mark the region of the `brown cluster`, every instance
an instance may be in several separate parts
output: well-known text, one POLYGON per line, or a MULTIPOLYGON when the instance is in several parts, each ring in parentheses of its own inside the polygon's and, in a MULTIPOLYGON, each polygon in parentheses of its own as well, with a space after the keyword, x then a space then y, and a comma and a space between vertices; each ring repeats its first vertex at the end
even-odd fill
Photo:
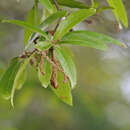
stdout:
MULTIPOLYGON (((50 79, 51 84, 54 88, 58 88, 57 75, 57 71, 63 72, 62 73, 64 76, 64 81, 62 82, 66 83, 68 79, 68 77, 65 73, 63 69, 61 67, 58 61, 56 60, 54 52, 54 48, 52 47, 48 50, 44 51, 40 51, 36 49, 35 49, 31 52, 29 52, 25 51, 23 55, 19 57, 23 59, 26 58, 30 57, 31 55, 35 53, 34 57, 30 59, 30 63, 33 67, 34 63, 33 58, 35 58, 35 61, 37 65, 35 66, 39 67, 40 71, 43 76, 47 73, 44 72, 44 70, 43 66, 45 58, 52 66, 52 72, 51 81, 50 79), (46 54, 50 53, 50 57, 46 54), (40 59, 39 57, 40 55, 40 59)), ((35 38, 33 42, 35 43, 33 44, 37 44, 37 43, 40 38, 39 36, 35 38)), ((53 33, 50 34, 53 35, 53 33)))
POLYGON ((42 51, 41 53, 40 66, 39 64, 40 71, 43 75, 44 77, 45 73, 43 69, 44 69, 43 66, 45 57, 46 58, 48 62, 52 65, 52 72, 51 81, 50 79, 51 84, 54 88, 58 88, 57 77, 57 70, 63 73, 64 77, 64 83, 66 83, 68 78, 64 71, 60 66, 59 63, 55 58, 54 52, 54 48, 52 46, 51 48, 47 51, 42 51), (50 56, 47 56, 48 51, 50 52, 51 54, 51 58, 48 57, 50 56))

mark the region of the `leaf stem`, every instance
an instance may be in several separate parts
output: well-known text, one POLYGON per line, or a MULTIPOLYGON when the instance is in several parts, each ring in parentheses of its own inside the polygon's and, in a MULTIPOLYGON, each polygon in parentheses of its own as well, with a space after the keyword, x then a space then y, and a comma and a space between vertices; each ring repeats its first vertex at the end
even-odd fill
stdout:
POLYGON ((53 2, 55 5, 58 11, 62 10, 61 9, 58 4, 56 0, 53 0, 53 2))
MULTIPOLYGON (((53 2, 55 5, 58 11, 61 11, 62 10, 59 6, 56 0, 53 0, 53 2)), ((58 21, 56 26, 53 32, 53 36, 56 31, 61 21, 61 17, 58 21)))

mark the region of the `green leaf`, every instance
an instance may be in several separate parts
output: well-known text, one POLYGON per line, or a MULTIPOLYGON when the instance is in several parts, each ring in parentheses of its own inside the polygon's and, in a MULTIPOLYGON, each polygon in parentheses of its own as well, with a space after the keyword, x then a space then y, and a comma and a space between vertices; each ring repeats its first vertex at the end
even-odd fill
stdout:
POLYGON ((38 76, 41 83, 44 88, 47 88, 50 83, 50 81, 52 73, 52 65, 46 60, 48 59, 44 59, 43 70, 45 73, 45 75, 42 74, 40 70, 40 68, 38 68, 38 76))
POLYGON ((81 9, 79 10, 74 12, 69 15, 66 19, 61 22, 54 36, 54 40, 56 40, 61 39, 68 31, 69 33, 70 28, 71 30, 72 28, 73 27, 80 22, 84 20, 88 17, 93 15, 97 12, 96 11, 95 9, 81 9))
MULTIPOLYGON (((26 44, 27 44, 29 40, 31 35, 32 35, 32 31, 31 31, 28 29, 24 29, 24 46, 26 46, 26 44)), ((30 24, 33 24, 34 22, 34 8, 32 8, 29 12, 29 14, 28 14, 26 22, 30 24)))
POLYGON ((8 99, 10 99, 13 86, 16 76, 21 64, 21 60, 17 57, 17 58, 12 59, 10 64, 7 70, 6 71, 3 75, 0 81, 0 94, 1 94, 3 98, 8 99))
POLYGON ((42 16, 41 21, 43 21, 52 14, 53 13, 51 13, 45 8, 43 8, 42 11, 42 16))
POLYGON ((16 85, 15 83, 16 89, 20 90, 23 86, 26 79, 26 74, 27 76, 26 70, 21 71, 21 66, 20 69, 17 74, 15 81, 16 85))
MULTIPOLYGON (((34 5, 33 7, 29 12, 27 16, 26 22, 29 24, 33 25, 37 25, 35 26, 39 25, 40 21, 40 13, 38 9, 37 5, 34 5)), ((26 46, 33 32, 31 31, 29 30, 31 29, 25 29, 24 32, 24 45, 26 46)))
POLYGON ((94 8, 98 8, 99 6, 99 2, 97 2, 93 0, 91 0, 91 2, 92 6, 90 7, 94 8))
POLYGON ((12 106, 14 106, 13 101, 14 94, 16 89, 20 89, 23 85, 25 81, 26 77, 25 73, 26 75, 26 68, 30 60, 34 55, 36 53, 33 54, 28 58, 23 61, 25 62, 22 62, 20 66, 16 76, 13 85, 12 83, 13 88, 12 86, 11 97, 11 102, 12 106))
POLYGON ((30 30, 30 31, 39 33, 40 34, 48 40, 49 40, 48 35, 44 32, 38 27, 34 25, 32 25, 26 22, 18 20, 2 20, 2 23, 10 23, 18 25, 30 30))
POLYGON ((70 55, 69 54, 64 47, 60 46, 62 47, 56 46, 55 47, 55 53, 56 57, 60 63, 65 73, 69 78, 71 83, 72 88, 74 88, 76 84, 77 80, 76 67, 72 59, 72 56, 70 55))
POLYGON ((86 4, 75 0, 57 0, 58 4, 64 6, 70 7, 71 8, 75 8, 86 9, 91 8, 89 7, 86 5, 84 5, 86 4))
POLYGON ((57 76, 58 88, 57 89, 50 85, 50 86, 53 91, 57 96, 59 98, 64 102, 69 105, 72 106, 72 100, 71 89, 70 84, 68 79, 67 83, 62 82, 64 81, 64 77, 62 73, 61 72, 57 72, 57 76))
POLYGON ((115 8, 109 6, 105 6, 97 9, 97 13, 100 13, 105 11, 106 10, 111 10, 115 8))
POLYGON ((86 41, 82 40, 68 40, 67 42, 67 40, 59 42, 61 44, 70 44, 78 46, 81 46, 93 48, 101 50, 106 50, 108 48, 104 43, 92 40, 87 39, 89 40, 86 41))
POLYGON ((16 75, 14 83, 12 89, 11 94, 10 98, 11 96, 11 103, 12 107, 14 107, 14 103, 13 100, 16 88, 18 90, 20 90, 22 88, 25 82, 26 78, 26 71, 25 70, 22 72, 18 71, 17 75, 16 75))
POLYGON ((65 16, 67 12, 65 11, 59 11, 55 13, 54 13, 48 17, 40 24, 40 28, 42 28, 53 23, 54 22, 59 18, 61 18, 65 16))
POLYGON ((114 8, 113 12, 118 22, 120 23, 120 20, 124 25, 126 27, 128 27, 128 20, 125 8, 123 4, 122 0, 107 0, 110 6, 112 6, 114 8))
POLYGON ((116 44, 125 48, 126 48, 126 45, 122 43, 121 42, 114 39, 106 35, 100 33, 89 31, 75 31, 67 33, 59 43, 65 44, 65 43, 77 45, 86 46, 95 48, 100 49, 104 49, 107 47, 103 45, 105 44, 103 43, 111 43, 116 44))
POLYGON ((53 13, 54 7, 50 1, 51 0, 39 0, 42 5, 51 13, 53 13))
POLYGON ((44 51, 49 49, 52 45, 52 43, 48 41, 39 41, 35 46, 35 48, 41 51, 44 51))

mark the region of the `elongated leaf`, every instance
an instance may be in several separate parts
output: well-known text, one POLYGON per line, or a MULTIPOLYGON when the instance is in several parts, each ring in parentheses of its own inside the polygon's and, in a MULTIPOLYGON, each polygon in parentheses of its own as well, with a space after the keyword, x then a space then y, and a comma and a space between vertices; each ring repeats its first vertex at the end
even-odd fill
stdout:
POLYGON ((53 13, 54 8, 51 2, 49 1, 51 0, 39 0, 42 5, 51 13, 53 13))
POLYGON ((97 9, 97 13, 100 13, 105 11, 106 10, 113 10, 114 8, 109 6, 105 6, 97 9))
POLYGON ((16 89, 20 89, 23 85, 26 77, 25 73, 26 75, 26 68, 30 60, 33 56, 35 54, 33 54, 28 58, 23 61, 25 62, 22 62, 20 66, 16 76, 13 84, 12 85, 11 98, 11 102, 12 106, 14 106, 13 101, 14 94, 16 89))
MULTIPOLYGON (((31 10, 29 12, 27 16, 26 22, 29 24, 38 26, 38 25, 40 22, 40 13, 38 9, 37 4, 35 4, 31 10)), ((31 35, 32 35, 32 33, 34 32, 30 31, 30 29, 25 29, 24 32, 24 45, 26 46, 29 40, 31 35)))
POLYGON ((90 47, 94 47, 95 45, 95 48, 101 49, 103 46, 104 49, 105 45, 104 48, 103 45, 105 43, 111 43, 116 44, 118 45, 126 48, 126 45, 117 40, 114 39, 106 35, 100 33, 89 31, 72 31, 74 32, 70 32, 64 36, 62 40, 64 41, 60 43, 67 43, 67 41, 70 45, 72 40, 72 44, 79 45, 77 44, 87 46, 87 42, 90 47))
POLYGON ((44 51, 48 49, 52 46, 52 43, 48 41, 40 41, 35 45, 35 49, 36 48, 41 51, 44 51))
POLYGON ((71 7, 69 8, 74 8, 87 9, 89 8, 89 6, 85 5, 86 4, 75 0, 57 0, 58 4, 64 6, 71 7))
POLYGON ((76 67, 72 59, 71 55, 67 54, 69 53, 63 48, 65 47, 60 47, 56 46, 55 49, 55 54, 62 67, 64 70, 65 74, 69 77, 71 84, 72 88, 74 88, 76 84, 77 80, 76 67))
MULTIPOLYGON (((26 70, 21 71, 21 66, 17 74, 16 78, 15 78, 15 85, 17 90, 20 90, 23 86, 27 77, 26 76, 27 76, 26 70)), ((22 66, 22 65, 21 65, 22 66)))
MULTIPOLYGON (((32 36, 32 31, 31 31, 28 29, 24 29, 24 45, 25 47, 28 42, 28 39, 29 41, 31 34, 32 36)), ((26 19, 27 23, 32 24, 34 24, 34 8, 32 8, 29 12, 28 16, 27 17, 27 21, 26 19)))
POLYGON ((126 27, 128 27, 128 20, 125 8, 123 4, 122 0, 107 0, 110 6, 112 6, 114 8, 113 12, 118 22, 120 23, 120 20, 124 25, 126 27))
POLYGON ((69 33, 70 28, 71 30, 72 28, 73 27, 80 22, 84 20, 88 17, 94 15, 96 11, 95 9, 82 9, 77 11, 76 11, 70 14, 66 19, 61 22, 54 36, 54 40, 56 40, 61 39, 68 31, 69 33))
POLYGON ((14 83, 12 89, 10 98, 11 96, 11 99, 10 99, 12 107, 14 107, 14 104, 13 100, 16 88, 17 89, 19 89, 17 90, 21 89, 24 84, 24 83, 26 79, 26 71, 24 70, 23 72, 19 72, 21 71, 19 70, 15 78, 14 83))
POLYGON ((39 1, 35 0, 34 7, 34 21, 36 22, 34 22, 37 27, 40 23, 41 21, 40 15, 40 11, 38 7, 38 2, 39 1))
POLYGON ((39 68, 38 69, 38 76, 41 83, 44 88, 47 88, 50 83, 50 81, 52 73, 52 65, 45 59, 44 58, 43 70, 45 73, 45 75, 42 74, 39 68))
POLYGON ((68 40, 67 42, 67 40, 59 42, 61 44, 70 44, 78 46, 81 46, 93 48, 101 50, 106 50, 108 48, 104 43, 93 40, 88 39, 87 41, 81 40, 75 40, 71 41, 73 40, 68 40))
POLYGON ((46 33, 41 30, 41 29, 34 25, 29 24, 26 22, 18 20, 2 20, 2 23, 10 23, 15 24, 30 30, 30 31, 39 33, 40 34, 48 40, 49 40, 49 39, 46 33))
POLYGON ((62 73, 61 72, 57 72, 57 76, 58 88, 56 89, 52 86, 50 84, 50 86, 53 91, 61 100, 67 104, 72 106, 72 100, 71 89, 69 81, 69 79, 67 83, 62 82, 64 81, 64 77, 62 73))
POLYGON ((40 28, 42 28, 53 23, 54 22, 59 18, 61 18, 65 16, 67 12, 65 11, 59 11, 55 13, 54 13, 48 17, 40 24, 40 28))
POLYGON ((8 99, 10 98, 11 94, 11 93, 13 86, 16 76, 21 64, 21 60, 19 58, 16 58, 12 59, 10 64, 8 68, 4 74, 0 81, 0 94, 1 94, 3 98, 8 99))
POLYGON ((42 16, 41 21, 43 21, 52 14, 53 13, 51 13, 45 8, 43 8, 42 12, 42 16))

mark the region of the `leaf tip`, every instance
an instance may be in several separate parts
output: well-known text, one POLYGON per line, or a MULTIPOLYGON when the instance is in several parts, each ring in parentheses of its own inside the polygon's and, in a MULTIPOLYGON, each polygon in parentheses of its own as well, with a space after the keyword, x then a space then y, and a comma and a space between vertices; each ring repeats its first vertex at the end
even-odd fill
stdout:
POLYGON ((9 100, 10 98, 10 96, 6 94, 3 94, 4 92, 1 94, 1 97, 5 100, 9 100))
POLYGON ((1 19, 0 22, 3 23, 5 23, 9 21, 6 19, 1 19))
POLYGON ((4 20, 0 19, 0 23, 4 23, 4 20))
POLYGON ((73 102, 72 102, 68 105, 71 107, 73 107, 73 102))
POLYGON ((76 79, 75 83, 72 84, 71 82, 71 88, 72 90, 75 89, 77 81, 76 79))
POLYGON ((128 21, 125 25, 124 23, 125 28, 128 28, 128 21))
POLYGON ((128 46, 126 44, 122 43, 122 47, 124 48, 128 48, 128 46))
POLYGON ((64 103, 65 103, 71 107, 73 107, 73 103, 72 99, 69 101, 64 101, 63 99, 64 103))
POLYGON ((11 98, 11 105, 13 109, 14 107, 14 105, 13 98, 11 98))

